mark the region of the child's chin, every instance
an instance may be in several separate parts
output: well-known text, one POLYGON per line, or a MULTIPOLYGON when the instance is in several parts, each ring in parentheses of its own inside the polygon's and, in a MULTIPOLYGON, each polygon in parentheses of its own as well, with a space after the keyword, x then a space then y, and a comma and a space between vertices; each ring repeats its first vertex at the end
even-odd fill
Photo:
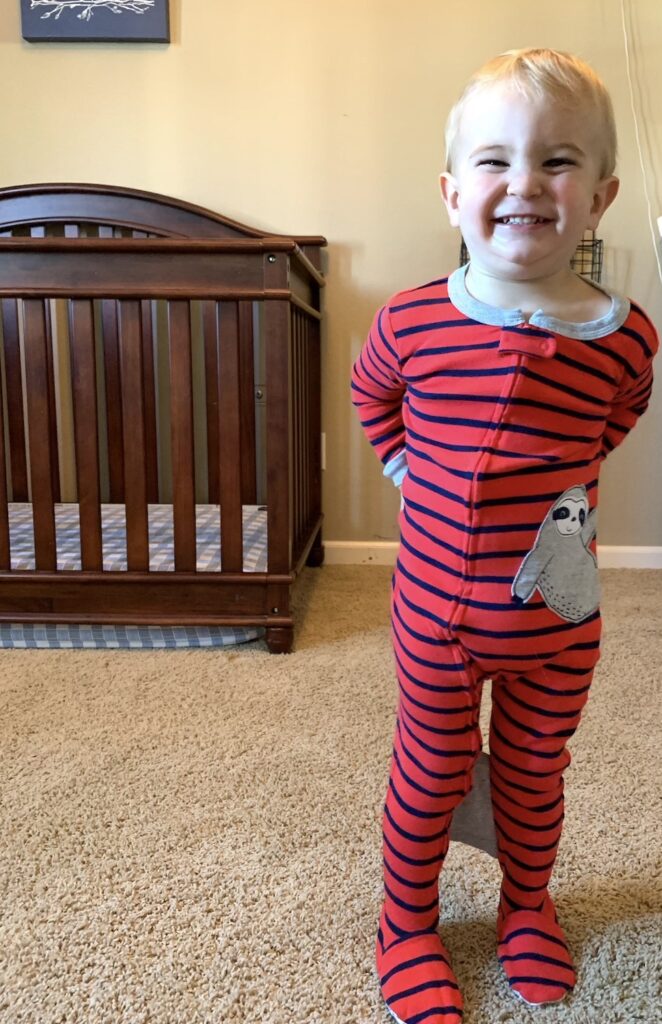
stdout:
POLYGON ((494 254, 495 260, 510 276, 515 277, 519 280, 551 276, 568 267, 570 258, 566 258, 557 254, 541 254, 513 247, 508 249, 500 248, 494 254))
POLYGON ((539 262, 527 257, 502 253, 498 253, 495 257, 487 261, 475 261, 494 276, 508 279, 525 280, 541 277, 541 266, 539 262))

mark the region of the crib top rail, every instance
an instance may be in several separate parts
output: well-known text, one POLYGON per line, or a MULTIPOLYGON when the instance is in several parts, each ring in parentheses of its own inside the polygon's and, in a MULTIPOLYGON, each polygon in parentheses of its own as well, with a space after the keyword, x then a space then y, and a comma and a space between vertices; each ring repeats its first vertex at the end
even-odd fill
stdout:
POLYGON ((324 287, 325 279, 294 240, 283 236, 268 236, 258 239, 193 240, 189 239, 0 238, 0 297, 156 298, 287 299, 291 297, 291 287, 296 281, 305 280, 315 287, 324 287))

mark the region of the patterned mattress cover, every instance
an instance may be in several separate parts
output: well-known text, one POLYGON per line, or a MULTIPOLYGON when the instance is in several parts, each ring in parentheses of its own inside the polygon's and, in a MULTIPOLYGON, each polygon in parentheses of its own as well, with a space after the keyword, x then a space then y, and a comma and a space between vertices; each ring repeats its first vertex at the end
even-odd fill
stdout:
MULTIPOLYGON (((173 509, 169 504, 149 504, 148 509, 149 556, 151 571, 174 571, 173 509)), ((34 538, 32 505, 28 503, 9 503, 11 567, 14 571, 35 569, 34 538)), ((103 566, 105 571, 127 571, 125 508, 124 504, 105 504, 101 506, 102 520, 103 566)), ((267 516, 265 506, 243 506, 243 569, 248 572, 264 572, 267 568, 267 516)), ((79 507, 74 503, 55 504, 57 570, 80 570, 79 507)), ((221 571, 219 505, 196 505, 197 571, 221 571)))

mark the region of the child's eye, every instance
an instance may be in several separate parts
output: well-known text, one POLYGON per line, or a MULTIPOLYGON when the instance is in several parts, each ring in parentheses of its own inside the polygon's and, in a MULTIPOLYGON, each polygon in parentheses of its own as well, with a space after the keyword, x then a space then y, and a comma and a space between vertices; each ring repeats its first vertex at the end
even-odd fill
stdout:
POLYGON ((546 161, 545 162, 545 166, 554 168, 571 165, 572 166, 576 164, 576 162, 570 158, 566 157, 558 157, 556 158, 552 158, 546 161))
POLYGON ((478 166, 506 167, 507 163, 504 161, 493 158, 483 159, 478 162, 478 166))

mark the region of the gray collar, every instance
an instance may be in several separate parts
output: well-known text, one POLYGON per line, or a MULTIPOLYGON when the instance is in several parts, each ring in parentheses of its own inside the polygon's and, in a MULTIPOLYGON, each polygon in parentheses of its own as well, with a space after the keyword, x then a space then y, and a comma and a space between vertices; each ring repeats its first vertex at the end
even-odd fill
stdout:
MULTIPOLYGON (((590 281, 590 283, 609 297, 612 303, 610 311, 602 317, 591 321, 581 323, 566 321, 547 315, 540 309, 535 311, 528 320, 530 324, 570 338, 582 340, 593 340, 607 335, 619 329, 626 320, 630 310, 630 301, 590 281)), ((526 323, 526 319, 520 309, 504 309, 484 303, 471 296, 466 287, 465 279, 469 264, 455 270, 448 279, 448 290, 451 301, 461 313, 479 322, 491 325, 507 327, 526 323)))

